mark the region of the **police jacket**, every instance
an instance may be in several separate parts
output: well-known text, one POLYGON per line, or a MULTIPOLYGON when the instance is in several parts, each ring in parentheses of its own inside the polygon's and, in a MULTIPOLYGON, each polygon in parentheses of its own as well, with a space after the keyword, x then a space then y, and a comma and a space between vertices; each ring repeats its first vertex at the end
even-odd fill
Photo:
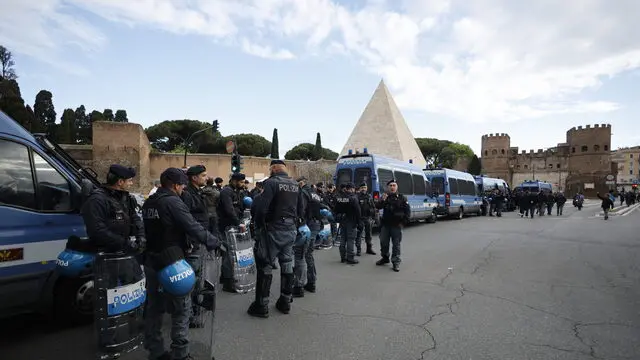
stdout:
POLYGON ((303 218, 303 210, 299 204, 299 185, 285 172, 278 172, 273 174, 263 182, 263 186, 264 190, 261 195, 254 200, 255 212, 255 221, 256 227, 274 226, 276 227, 287 228, 291 227, 292 221, 297 226, 299 218, 303 218))
POLYGON ((185 253, 191 250, 195 242, 206 245, 208 250, 214 250, 218 245, 218 239, 194 219, 187 206, 177 194, 167 189, 160 188, 157 192, 146 200, 143 209, 143 215, 147 242, 146 253, 152 255, 152 259, 156 260, 152 266, 158 270, 185 257, 185 253))
POLYGON ((375 205, 372 196, 367 193, 363 193, 359 192, 357 196, 360 204, 361 212, 362 217, 366 218, 370 218, 374 215, 375 205))
POLYGON ((201 225, 207 229, 209 229, 210 221, 207 204, 203 193, 200 189, 191 184, 189 184, 183 192, 181 197, 184 202, 192 215, 196 221, 198 221, 201 225))
POLYGON ((137 202, 128 192, 115 190, 105 186, 93 189, 82 208, 81 212, 89 239, 96 251, 116 252, 125 250, 130 236, 141 237, 145 237, 143 223, 136 211, 137 202))
POLYGON ((326 205, 328 205, 331 210, 335 210, 337 192, 331 192, 333 193, 327 192, 324 196, 324 201, 326 205))
POLYGON ((561 206, 565 204, 567 200, 565 196, 562 194, 557 194, 555 198, 556 203, 561 206))
POLYGON ((306 224, 310 221, 317 221, 321 220, 320 209, 330 209, 323 201, 322 197, 316 192, 308 184, 301 188, 300 189, 300 197, 303 217, 302 218, 301 224, 306 224))
POLYGON ((352 222, 359 223, 361 220, 361 211, 360 204, 356 195, 348 192, 340 191, 335 198, 335 207, 334 211, 336 215, 338 222, 352 222))
POLYGON ((230 186, 225 186, 220 193, 220 196, 217 209, 218 217, 218 226, 220 231, 224 232, 227 227, 232 226, 240 226, 242 215, 244 210, 244 206, 238 190, 230 186))
POLYGON ((389 226, 398 226, 409 222, 411 211, 407 197, 398 193, 388 193, 387 198, 376 203, 376 208, 384 210, 381 219, 381 224, 389 226))

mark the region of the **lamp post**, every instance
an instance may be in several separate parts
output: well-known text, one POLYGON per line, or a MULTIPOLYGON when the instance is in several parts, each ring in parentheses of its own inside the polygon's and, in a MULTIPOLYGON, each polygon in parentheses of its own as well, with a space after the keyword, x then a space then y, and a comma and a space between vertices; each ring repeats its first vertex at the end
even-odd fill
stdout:
POLYGON ((212 122, 212 125, 206 128, 197 131, 193 133, 185 140, 184 141, 184 160, 183 167, 187 169, 187 161, 188 147, 190 143, 194 136, 198 134, 209 130, 213 130, 213 134, 215 135, 215 134, 218 130, 218 126, 219 124, 217 119, 212 122))

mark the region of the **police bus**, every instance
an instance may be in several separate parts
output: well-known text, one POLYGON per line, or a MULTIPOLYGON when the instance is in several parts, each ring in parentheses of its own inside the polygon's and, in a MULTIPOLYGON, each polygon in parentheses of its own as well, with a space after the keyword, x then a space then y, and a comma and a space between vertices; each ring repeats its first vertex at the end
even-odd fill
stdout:
POLYGON ((544 192, 548 194, 553 192, 553 188, 551 183, 549 183, 537 180, 527 180, 523 182, 517 187, 521 190, 519 191, 524 191, 528 190, 531 193, 535 193, 544 192))
MULTIPOLYGON (((437 200, 433 195, 431 184, 425 177, 420 167, 410 162, 405 162, 368 153, 366 147, 363 153, 348 151, 348 155, 341 156, 338 160, 333 182, 337 185, 352 182, 358 187, 361 183, 367 183, 368 191, 377 201, 386 190, 386 185, 389 180, 396 179, 398 186, 398 192, 406 196, 411 208, 410 221, 426 220, 430 222, 435 222, 437 218, 435 210, 437 206, 437 200)), ((379 225, 379 217, 376 217, 376 225, 379 225)))
POLYGON ((89 169, 84 169, 57 145, 42 135, 33 135, 0 110, 0 219, 0 316, 39 310, 48 311, 55 304, 57 315, 72 321, 86 321, 93 317, 93 283, 91 277, 71 279, 61 277, 54 271, 58 254, 64 249, 69 236, 87 237, 83 220, 79 213, 83 196, 94 186, 100 186, 95 173, 89 169))
MULTIPOLYGON (((505 198, 504 197, 503 211, 511 211, 515 209, 515 203, 511 202, 512 197, 512 193, 510 188, 506 181, 502 179, 496 178, 492 178, 484 176, 475 176, 475 182, 478 188, 478 194, 484 198, 486 198, 492 193, 495 188, 501 191, 505 198)), ((485 204, 483 204, 482 213, 486 214, 485 204)))
POLYGON ((433 169, 424 169, 423 172, 432 185, 433 192, 436 194, 439 201, 439 205, 436 209, 438 215, 443 215, 455 217, 457 219, 461 219, 467 214, 474 214, 481 215, 481 207, 482 203, 481 194, 478 194, 476 183, 473 175, 468 173, 445 168, 435 168, 433 169))

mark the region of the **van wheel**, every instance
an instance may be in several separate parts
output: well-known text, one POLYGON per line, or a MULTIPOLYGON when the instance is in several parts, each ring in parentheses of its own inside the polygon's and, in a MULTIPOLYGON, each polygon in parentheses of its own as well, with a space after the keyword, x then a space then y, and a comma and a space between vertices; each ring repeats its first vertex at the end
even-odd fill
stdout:
POLYGON ((64 278, 59 279, 54 292, 54 299, 55 315, 58 321, 71 326, 83 325, 91 323, 94 318, 94 283, 92 278, 64 278))
POLYGON ((460 207, 459 211, 456 218, 458 220, 462 220, 464 216, 464 211, 463 207, 460 207))
POLYGON ((437 215, 434 209, 431 214, 429 218, 427 219, 427 223, 436 223, 437 221, 437 215))

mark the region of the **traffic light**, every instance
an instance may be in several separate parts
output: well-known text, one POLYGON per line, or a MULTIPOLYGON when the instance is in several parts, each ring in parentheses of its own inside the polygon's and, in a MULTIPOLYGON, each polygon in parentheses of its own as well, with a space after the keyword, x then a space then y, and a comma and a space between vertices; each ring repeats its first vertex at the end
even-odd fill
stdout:
POLYGON ((219 126, 219 124, 218 120, 214 120, 212 124, 212 131, 214 135, 218 132, 219 126))
POLYGON ((232 156, 231 161, 231 169, 232 173, 240 173, 242 169, 242 157, 238 153, 234 153, 232 156))

